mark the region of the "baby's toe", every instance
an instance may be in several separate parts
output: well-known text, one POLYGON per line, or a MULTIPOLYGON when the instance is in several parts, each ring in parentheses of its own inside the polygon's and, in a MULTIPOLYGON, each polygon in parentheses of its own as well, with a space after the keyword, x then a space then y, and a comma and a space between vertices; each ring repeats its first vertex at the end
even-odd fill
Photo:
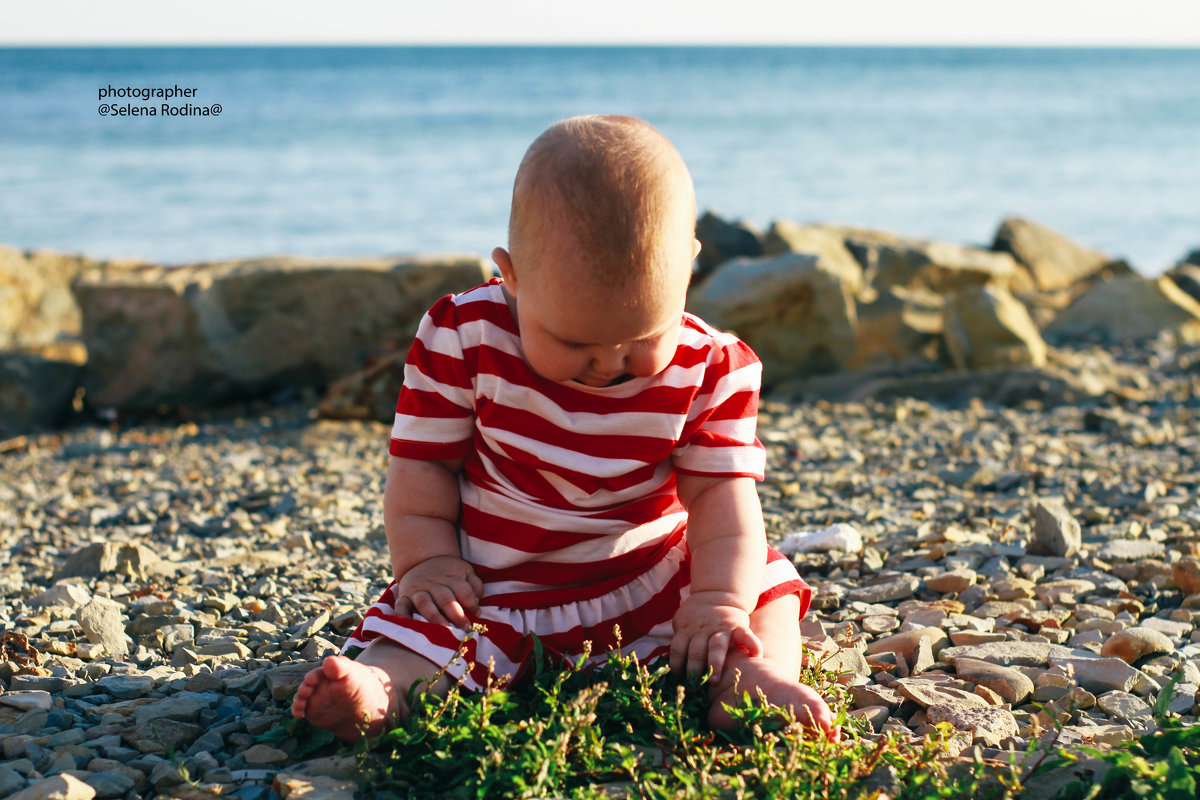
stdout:
POLYGON ((319 668, 313 670, 306 678, 312 677, 315 682, 324 679, 335 681, 343 680, 349 676, 354 662, 350 659, 340 655, 331 655, 324 658, 319 668))

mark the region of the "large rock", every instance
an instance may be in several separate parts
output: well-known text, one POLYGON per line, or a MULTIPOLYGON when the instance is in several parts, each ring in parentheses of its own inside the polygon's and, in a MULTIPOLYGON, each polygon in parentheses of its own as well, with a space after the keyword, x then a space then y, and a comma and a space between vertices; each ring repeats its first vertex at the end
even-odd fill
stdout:
POLYGON ((205 405, 267 394, 297 386, 323 386, 362 367, 368 354, 383 342, 410 340, 424 311, 441 295, 474 287, 491 274, 484 261, 472 257, 445 256, 392 259, 323 260, 281 257, 251 261, 87 273, 74 283, 89 355, 85 376, 86 401, 90 406, 149 411, 161 406, 205 405))
POLYGON ((1188 257, 1197 259, 1198 263, 1182 262, 1167 273, 1168 277, 1185 293, 1193 299, 1200 303, 1200 250, 1188 257))
POLYGON ((847 247, 865 269, 865 281, 877 290, 892 286, 921 289, 940 295, 989 284, 1009 287, 1019 276, 1016 262, 1009 255, 949 242, 884 236, 868 236, 851 232, 846 237, 847 247))
POLYGON ((1047 350, 1044 340, 1023 304, 1005 289, 988 285, 960 290, 947 299, 945 307, 945 339, 947 348, 956 367, 961 370, 989 369, 1022 366, 1042 367, 1046 364, 1047 350))
POLYGON ((82 381, 83 369, 79 360, 64 360, 48 358, 33 353, 0 353, 0 439, 40 428, 55 427, 62 423, 71 412, 76 392, 82 381))
POLYGON ((689 295, 689 309, 717 327, 733 331, 755 350, 764 363, 764 383, 772 383, 800 373, 827 372, 840 368, 855 345, 856 315, 853 299, 861 280, 860 269, 836 236, 811 236, 810 251, 762 259, 739 258, 725 263, 689 295))
POLYGON ((1148 279, 1137 276, 1126 276, 1096 284, 1062 312, 1046 330, 1047 336, 1060 339, 1097 338, 1110 343, 1148 340, 1164 334, 1174 337, 1177 342, 1188 343, 1200 342, 1200 302, 1187 295, 1170 278, 1148 279))
POLYGON ((697 258, 697 278, 708 275, 717 266, 733 258, 741 256, 756 257, 764 254, 761 233, 750 224, 741 220, 730 222, 723 219, 710 210, 706 210, 697 222, 696 237, 701 244, 701 250, 697 258))
POLYGON ((811 252, 814 235, 820 242, 833 237, 844 243, 846 233, 849 229, 839 226, 802 224, 782 219, 777 219, 772 221, 768 230, 761 238, 764 256, 773 257, 795 252, 811 252))
POLYGON ((896 366, 934 366, 939 360, 943 329, 943 299, 927 291, 891 285, 876 293, 872 299, 866 302, 860 301, 857 307, 857 334, 855 348, 847 358, 844 366, 848 369, 859 370, 885 368, 896 366))
POLYGON ((26 349, 43 346, 63 337, 77 336, 81 329, 80 313, 70 290, 71 282, 86 269, 98 266, 97 262, 78 256, 42 251, 21 251, 0 245, 0 350, 26 349))
POLYGON ((805 252, 812 235, 834 235, 841 238, 846 248, 862 267, 864 285, 870 287, 870 293, 881 292, 890 287, 900 287, 939 295, 969 287, 991 283, 1006 286, 1019 277, 1018 265, 1009 255, 949 242, 903 237, 886 231, 835 225, 803 225, 784 220, 775 220, 764 238, 764 248, 768 255, 784 252, 805 252))
POLYGON ((1104 253, 1079 245, 1057 231, 1032 221, 1020 218, 1008 218, 1003 221, 995 236, 993 250, 1011 254, 1029 273, 1037 289, 1043 291, 1054 291, 1068 288, 1088 278, 1113 263, 1112 259, 1104 253))

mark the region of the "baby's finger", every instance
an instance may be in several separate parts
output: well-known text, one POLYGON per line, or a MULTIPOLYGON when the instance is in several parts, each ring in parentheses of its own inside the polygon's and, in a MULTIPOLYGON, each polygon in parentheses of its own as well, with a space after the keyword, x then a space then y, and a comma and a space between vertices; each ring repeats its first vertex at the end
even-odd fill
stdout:
POLYGON ((444 585, 438 585, 431 588, 430 593, 440 612, 449 623, 460 628, 468 627, 469 623, 462 605, 457 600, 454 592, 448 587, 444 585))
POLYGON ((472 570, 467 577, 467 582, 477 598, 482 597, 484 590, 484 585, 481 579, 472 570))
POLYGON ((395 614, 402 617, 411 618, 414 610, 414 606, 410 598, 406 596, 401 596, 396 599, 394 606, 395 614))
POLYGON ((455 598, 463 609, 474 612, 478 610, 479 593, 474 590, 469 581, 464 581, 455 585, 453 589, 455 598))
POLYGON ((420 613, 425 619, 432 623, 449 626, 451 624, 442 613, 438 605, 428 591, 420 591, 414 593, 412 598, 416 611, 420 613))
POLYGON ((451 625, 460 629, 464 629, 470 626, 470 622, 463 607, 456 599, 453 599, 440 606, 440 609, 451 625))
POLYGON ((708 641, 707 664, 713 669, 709 682, 718 682, 723 671, 730 640, 729 634, 722 632, 717 632, 710 637, 708 641))
POLYGON ((669 651, 669 660, 671 672, 679 675, 686 665, 689 639, 684 635, 676 633, 671 640, 669 651))
POLYGON ((739 627, 732 630, 731 644, 737 647, 751 657, 757 657, 763 654, 763 646, 760 638, 748 628, 743 628, 739 627))
POLYGON ((687 652, 688 663, 687 663, 686 675, 703 674, 706 670, 708 665, 709 647, 709 638, 704 636, 696 636, 691 639, 688 645, 687 652))

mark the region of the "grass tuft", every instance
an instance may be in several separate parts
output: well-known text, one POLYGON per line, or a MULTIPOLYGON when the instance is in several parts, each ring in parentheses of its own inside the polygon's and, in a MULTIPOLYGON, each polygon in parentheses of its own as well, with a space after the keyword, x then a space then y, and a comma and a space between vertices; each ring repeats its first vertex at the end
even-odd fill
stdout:
POLYGON ((1136 737, 1111 749, 1080 748, 1078 753, 1062 751, 1046 764, 1049 769, 1063 769, 1079 763, 1083 757, 1090 757, 1099 768, 1092 771, 1103 775, 1098 780, 1070 782, 1058 795, 1065 800, 1117 800, 1135 797, 1147 800, 1194 800, 1200 797, 1200 725, 1185 725, 1167 711, 1168 702, 1182 675, 1176 675, 1166 684, 1153 708, 1153 716, 1160 729, 1136 737))
POLYGON ((912 742, 895 735, 871 736, 847 713, 848 698, 831 673, 808 669, 803 678, 829 697, 843 731, 843 742, 834 745, 748 693, 730 713, 738 723, 733 733, 714 731, 706 723, 708 704, 703 678, 678 681, 665 664, 651 669, 629 656, 612 654, 604 665, 587 671, 578 664, 539 670, 528 684, 512 689, 493 686, 478 694, 453 689, 445 698, 416 694, 414 714, 393 730, 357 745, 362 795, 369 798, 647 798, 872 798, 876 800, 1012 797, 1013 787, 990 779, 985 765, 948 759, 944 732, 912 742))

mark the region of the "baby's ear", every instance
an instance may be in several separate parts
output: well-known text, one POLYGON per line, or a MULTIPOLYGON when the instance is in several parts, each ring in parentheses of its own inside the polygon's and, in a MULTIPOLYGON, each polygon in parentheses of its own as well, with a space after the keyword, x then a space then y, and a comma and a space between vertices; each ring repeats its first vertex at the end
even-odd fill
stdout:
POLYGON ((501 247, 496 247, 492 252, 492 259, 499 269, 502 277, 510 292, 515 292, 517 288, 517 281, 510 255, 507 250, 501 247))
POLYGON ((701 250, 701 244, 698 239, 694 239, 693 244, 693 261, 697 258, 701 250))

